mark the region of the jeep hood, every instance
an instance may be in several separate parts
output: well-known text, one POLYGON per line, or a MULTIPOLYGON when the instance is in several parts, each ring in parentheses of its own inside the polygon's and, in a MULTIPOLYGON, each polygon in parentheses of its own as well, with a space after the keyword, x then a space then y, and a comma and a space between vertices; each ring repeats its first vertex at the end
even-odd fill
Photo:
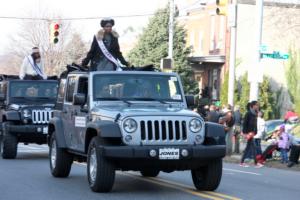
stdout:
POLYGON ((129 107, 127 106, 107 106, 95 107, 91 110, 93 115, 97 115, 106 118, 110 118, 114 119, 119 115, 120 119, 122 119, 129 116, 184 116, 195 117, 199 117, 199 114, 185 108, 171 107, 164 106, 160 107, 148 106, 135 106, 133 105, 129 107))

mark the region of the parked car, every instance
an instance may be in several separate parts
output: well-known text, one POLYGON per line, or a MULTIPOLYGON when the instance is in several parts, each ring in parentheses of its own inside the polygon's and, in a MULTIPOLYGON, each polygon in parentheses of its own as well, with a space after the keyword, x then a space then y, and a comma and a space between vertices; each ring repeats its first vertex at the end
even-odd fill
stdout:
POLYGON ((264 139, 269 137, 274 131, 276 127, 282 124, 284 124, 284 120, 280 119, 276 119, 274 120, 270 120, 266 121, 265 132, 266 132, 265 137, 264 139))

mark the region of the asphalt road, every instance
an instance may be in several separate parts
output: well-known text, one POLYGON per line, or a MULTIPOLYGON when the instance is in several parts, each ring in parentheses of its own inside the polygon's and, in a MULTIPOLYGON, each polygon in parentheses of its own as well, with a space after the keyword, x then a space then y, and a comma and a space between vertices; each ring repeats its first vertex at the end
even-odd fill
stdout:
POLYGON ((95 199, 116 200, 128 199, 132 200, 139 199, 172 200, 187 199, 191 200, 198 199, 255 199, 259 200, 278 199, 300 199, 300 172, 266 168, 257 169, 253 167, 246 168, 242 168, 235 164, 224 164, 222 181, 218 189, 214 192, 199 192, 194 189, 190 173, 188 172, 161 173, 157 178, 142 178, 137 172, 117 172, 116 180, 112 193, 104 194, 93 193, 89 188, 86 176, 86 165, 77 163, 73 164, 71 173, 69 178, 53 178, 50 174, 47 155, 48 151, 47 146, 36 146, 38 145, 25 146, 19 145, 19 150, 17 159, 13 160, 4 160, 0 157, 0 200, 58 200, 62 199, 67 200, 91 200, 95 199))

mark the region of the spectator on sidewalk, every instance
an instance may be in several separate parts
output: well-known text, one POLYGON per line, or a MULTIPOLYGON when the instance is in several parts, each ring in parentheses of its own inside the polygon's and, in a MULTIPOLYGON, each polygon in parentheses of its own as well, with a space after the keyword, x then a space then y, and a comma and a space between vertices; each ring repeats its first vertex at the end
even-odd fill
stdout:
POLYGON ((288 163, 288 153, 290 146, 289 136, 287 132, 286 133, 284 125, 281 125, 280 128, 279 138, 278 145, 279 150, 280 148, 281 155, 281 159, 282 157, 281 163, 288 163))
POLYGON ((209 108, 209 112, 207 114, 207 121, 217 123, 219 122, 220 115, 219 112, 216 111, 216 107, 213 105, 212 104, 209 108))
POLYGON ((289 108, 287 112, 284 117, 285 122, 289 122, 287 121, 293 122, 297 122, 295 121, 299 120, 299 116, 298 115, 294 110, 293 108, 289 108))
POLYGON ((233 134, 234 118, 233 113, 232 111, 228 109, 224 109, 223 112, 223 117, 220 118, 219 123, 223 125, 225 130, 226 136, 225 135, 226 147, 226 155, 232 155, 233 143, 232 144, 233 134))
POLYGON ((247 140, 247 144, 244 152, 242 156, 240 166, 244 167, 248 167, 248 165, 244 162, 246 158, 246 156, 250 154, 251 155, 253 156, 254 162, 256 167, 259 168, 263 166, 261 163, 257 163, 256 156, 256 149, 253 137, 256 135, 257 131, 257 113, 259 110, 259 103, 256 101, 252 101, 250 104, 250 108, 245 115, 243 125, 243 135, 244 133, 247 140))
POLYGON ((234 136, 234 153, 240 153, 240 137, 242 121, 242 115, 240 111, 240 106, 236 105, 234 111, 234 122, 235 120, 234 127, 234 134, 233 132, 234 136))
POLYGON ((272 157, 272 155, 275 150, 279 151, 278 146, 279 137, 280 133, 280 127, 278 126, 272 134, 267 141, 269 144, 263 152, 261 156, 257 156, 257 162, 262 163, 262 164, 265 163, 266 159, 271 159, 272 157))
POLYGON ((261 111, 258 112, 257 123, 257 134, 254 136, 254 140, 257 152, 256 151, 257 155, 257 156, 261 156, 262 152, 261 145, 261 140, 263 139, 265 132, 265 120, 263 118, 263 112, 261 111))
POLYGON ((289 160, 287 167, 291 167, 295 165, 295 164, 299 164, 300 148, 300 141, 297 141, 293 135, 290 135, 291 149, 289 160))

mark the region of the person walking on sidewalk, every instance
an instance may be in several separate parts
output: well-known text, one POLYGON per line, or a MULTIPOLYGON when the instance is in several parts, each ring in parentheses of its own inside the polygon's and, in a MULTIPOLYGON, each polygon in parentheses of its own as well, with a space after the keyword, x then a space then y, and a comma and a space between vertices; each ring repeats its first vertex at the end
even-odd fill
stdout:
POLYGON ((247 140, 247 142, 245 150, 242 156, 240 166, 244 167, 248 167, 248 165, 244 162, 247 155, 249 155, 249 153, 253 155, 254 162, 257 168, 264 166, 262 164, 258 163, 257 164, 256 155, 256 147, 254 141, 254 136, 256 135, 257 131, 257 114, 259 110, 259 103, 256 101, 252 101, 250 104, 250 108, 245 115, 243 125, 243 135, 244 133, 247 140))
POLYGON ((258 112, 257 123, 257 133, 254 137, 254 139, 257 151, 257 155, 261 155, 262 153, 261 144, 261 140, 263 139, 265 132, 265 120, 263 118, 263 112, 261 111, 258 112))
POLYGON ((235 153, 239 154, 240 152, 240 137, 242 121, 242 115, 240 111, 240 106, 236 105, 234 111, 234 122, 235 120, 234 127, 234 153, 235 153))

